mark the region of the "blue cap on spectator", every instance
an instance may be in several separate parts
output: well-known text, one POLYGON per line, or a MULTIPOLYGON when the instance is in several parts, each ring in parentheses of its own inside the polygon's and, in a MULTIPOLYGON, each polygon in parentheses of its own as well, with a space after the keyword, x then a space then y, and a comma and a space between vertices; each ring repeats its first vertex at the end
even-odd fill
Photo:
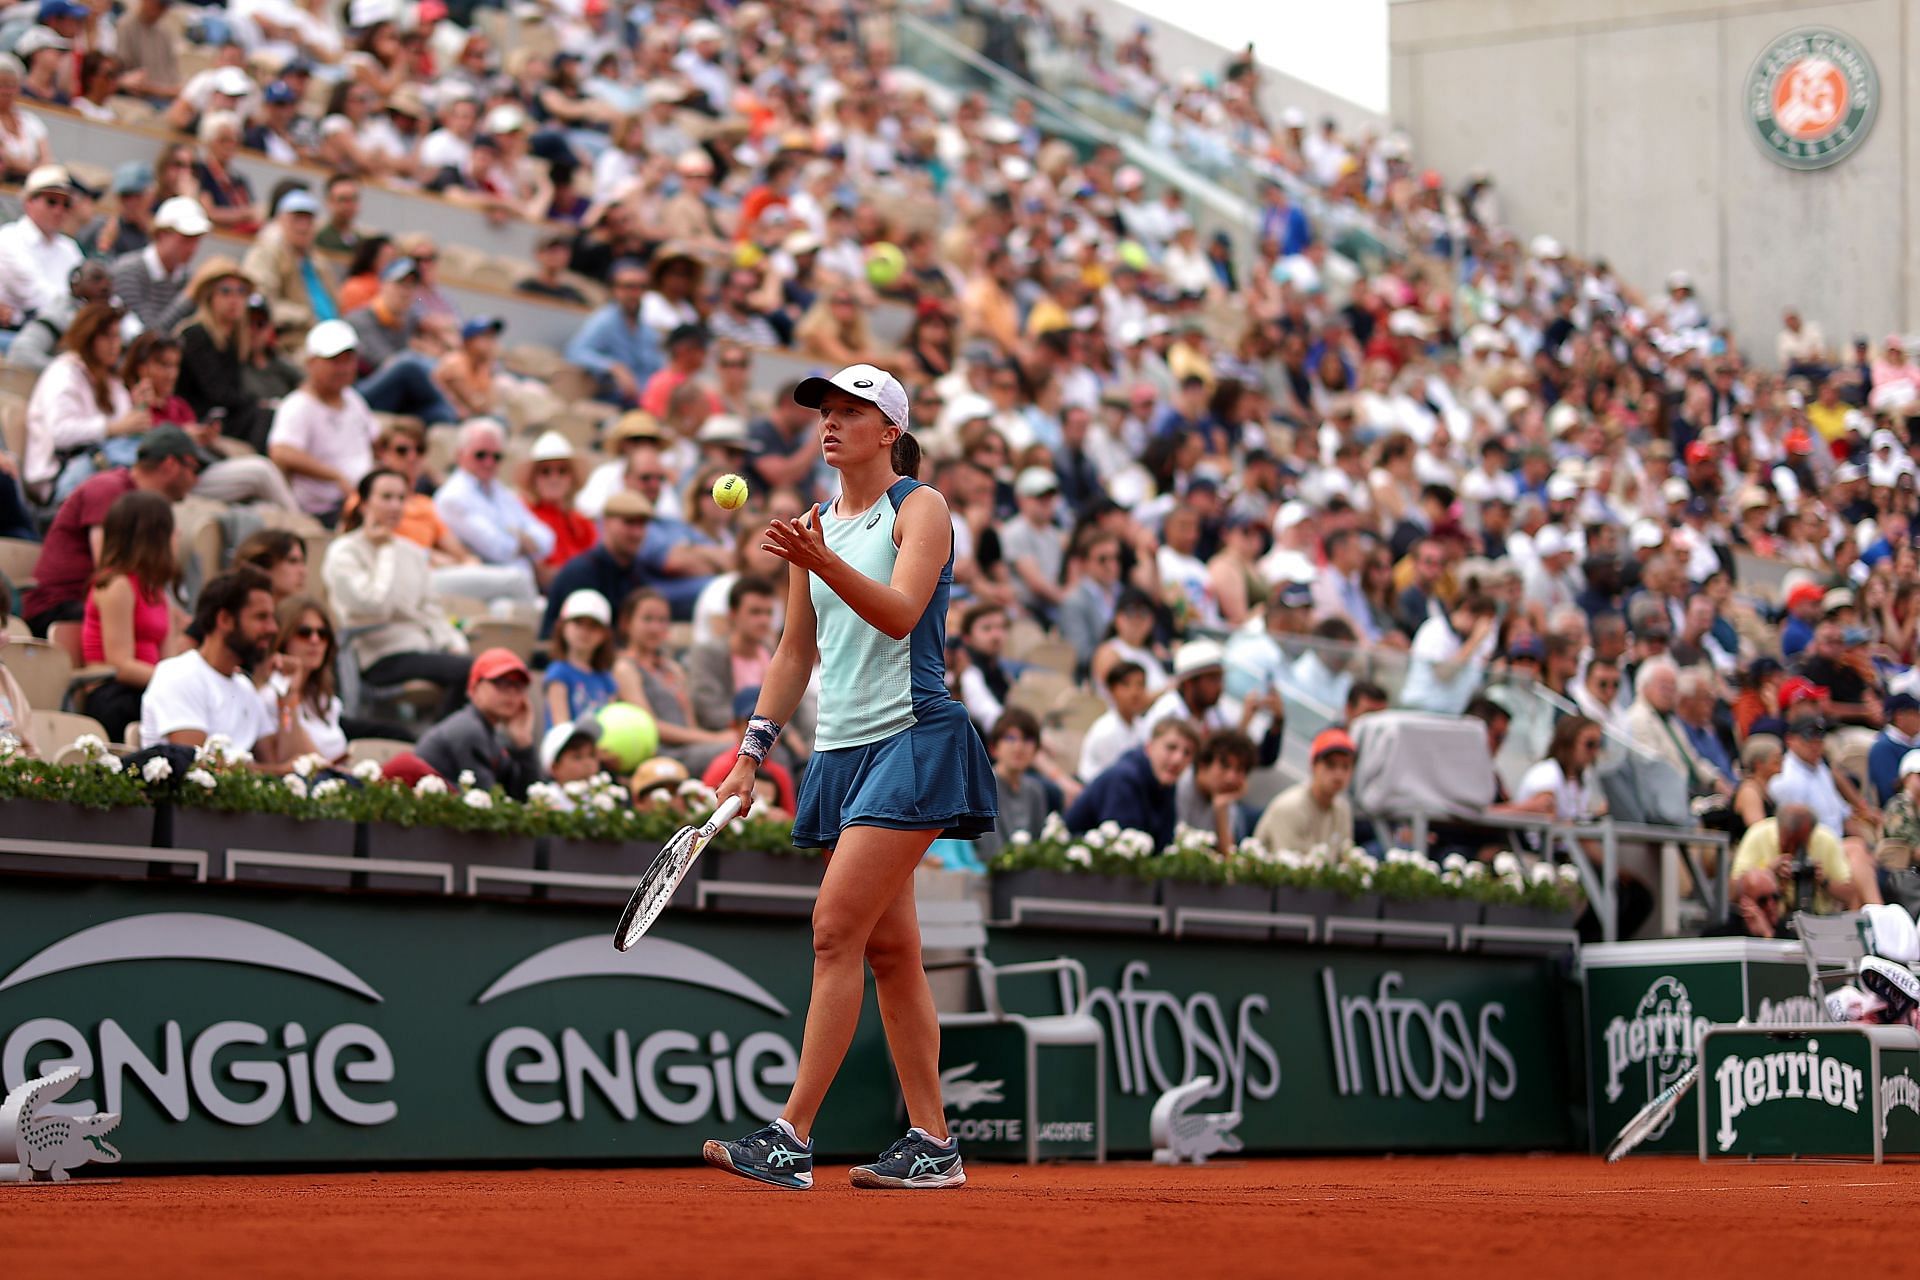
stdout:
POLYGON ((735 720, 744 721, 750 719, 754 712, 760 692, 760 686, 751 686, 737 691, 732 701, 732 715, 735 720))
POLYGON ((297 75, 304 75, 311 76, 315 70, 315 65, 310 59, 304 56, 297 56, 288 62, 281 70, 280 74, 282 78, 297 75))
POLYGON ((504 330, 505 322, 501 317, 472 317, 463 322, 460 329, 460 338, 464 342, 489 333, 496 334, 504 330))
POLYGON ((1529 637, 1508 646, 1507 657, 1509 661, 1544 661, 1544 647, 1538 638, 1529 637))
POLYGON ((394 260, 381 274, 381 281, 385 283, 396 283, 418 278, 418 265, 412 257, 402 257, 394 260))
POLYGON ((85 20, 91 11, 85 6, 69 0, 42 0, 37 13, 37 21, 42 24, 53 20, 64 19, 85 20))
POLYGON ((265 102, 269 105, 290 105, 297 102, 299 96, 292 87, 283 80, 275 80, 266 87, 263 96, 265 102))
POLYGON ((1883 710, 1887 717, 1900 712, 1920 710, 1920 699, 1908 692, 1900 691, 1889 695, 1883 702, 1883 710))
POLYGON ((1288 608, 1310 608, 1313 604, 1312 588, 1309 584, 1298 582, 1290 582, 1279 589, 1278 600, 1281 606, 1288 608))
POLYGON ((132 194, 150 189, 154 186, 154 174, 151 165, 143 161, 128 161, 117 166, 113 172, 111 188, 114 193, 120 195, 132 194))
POLYGON ((303 213, 317 216, 321 211, 321 205, 310 192, 302 188, 289 191, 280 200, 275 210, 277 214, 299 214, 303 213))

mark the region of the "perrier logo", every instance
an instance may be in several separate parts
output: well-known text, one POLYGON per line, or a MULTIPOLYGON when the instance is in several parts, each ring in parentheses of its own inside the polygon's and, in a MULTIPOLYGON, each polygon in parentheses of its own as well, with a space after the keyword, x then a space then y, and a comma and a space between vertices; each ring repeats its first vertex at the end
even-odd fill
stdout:
POLYGON ((1831 28, 1809 27, 1787 32, 1773 41, 1756 59, 1746 81, 1745 114, 1764 153, 1781 165, 1798 170, 1812 170, 1834 165, 1854 152, 1864 140, 1876 116, 1880 97, 1879 77, 1866 52, 1851 38, 1831 28))

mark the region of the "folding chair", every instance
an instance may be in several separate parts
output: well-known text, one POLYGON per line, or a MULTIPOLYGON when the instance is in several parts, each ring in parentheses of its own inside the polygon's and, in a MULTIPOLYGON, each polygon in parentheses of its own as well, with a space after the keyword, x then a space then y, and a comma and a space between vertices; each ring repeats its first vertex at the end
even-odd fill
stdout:
MULTIPOLYGON (((928 970, 970 969, 975 977, 983 1007, 980 1011, 941 1013, 943 1060, 968 1059, 988 1063, 990 1072, 1006 1073, 1001 1080, 963 1079, 972 1073, 956 1066, 942 1071, 943 1102, 961 1112, 961 1125, 972 1107, 1001 1101, 1001 1088, 1012 1089, 1022 1128, 1001 1140, 1023 1149, 1026 1162, 1037 1163, 1041 1158, 1045 1130, 1040 1112, 1042 1061, 1078 1071, 1091 1049, 1094 1159, 1104 1162, 1106 1146, 1105 1090, 1107 1043, 1104 1025, 1087 1011, 1087 977, 1083 964, 1069 957, 997 966, 986 957, 987 933, 980 904, 972 898, 954 901, 917 900, 923 952, 960 952, 956 959, 930 961, 928 970), (1008 1012, 1001 1001, 1000 981, 1004 977, 1056 974, 1062 1012, 1037 1016, 1008 1012), (1016 1056, 995 1049, 1009 1032, 1020 1040, 1016 1056)), ((1049 1099, 1085 1095, 1055 1087, 1045 1090, 1049 1099)), ((1077 1154, 1070 1150, 1054 1150, 1048 1154, 1077 1154)), ((969 1145, 984 1145, 977 1136, 969 1145)))
POLYGON ((1857 975, 1860 961, 1868 954, 1865 919, 1859 912, 1851 912, 1828 916, 1816 916, 1801 911, 1792 917, 1793 927, 1802 944, 1809 977, 1809 993, 1815 1001, 1823 1005, 1826 994, 1833 987, 1844 985, 1857 975))

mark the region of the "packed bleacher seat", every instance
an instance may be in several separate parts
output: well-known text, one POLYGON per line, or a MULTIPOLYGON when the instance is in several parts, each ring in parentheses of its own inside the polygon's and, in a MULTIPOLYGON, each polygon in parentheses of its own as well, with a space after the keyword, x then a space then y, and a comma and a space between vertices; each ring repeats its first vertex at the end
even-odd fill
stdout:
MULTIPOLYGON (((547 692, 488 723, 515 743, 514 777, 538 775, 532 743, 616 698, 647 710, 667 753, 697 773, 731 749, 731 707, 782 621, 785 565, 760 547, 759 528, 833 495, 798 377, 871 361, 906 381, 927 478, 952 507, 955 561, 948 676, 1002 768, 1003 838, 1046 819, 1105 820, 1099 797, 1234 841, 1286 829, 1389 845, 1411 814, 1350 808, 1340 758, 1420 736, 1348 734, 1366 713, 1416 711, 1485 725, 1494 814, 1574 825, 1626 804, 1644 819, 1739 833, 1800 805, 1843 847, 1859 899, 1916 855, 1916 460, 1920 373, 1900 335, 1838 343, 1793 311, 1774 340, 1726 332, 1682 269, 1650 289, 1542 235, 1524 241, 1503 225, 1493 177, 1422 170, 1402 137, 1266 110, 1258 63, 1161 70, 1145 29, 1119 41, 1025 5, 984 26, 1000 63, 1108 104, 1153 148, 1152 174, 1020 98, 993 100, 902 63, 889 12, 770 3, 619 8, 593 0, 107 6, 47 0, 0 27, 0 350, 0 570, 22 627, 0 686, 0 738, 62 704, 138 734, 154 680, 236 660, 281 735, 343 757, 354 739, 413 739, 470 710, 475 654, 507 651, 547 692), (207 616, 207 585, 245 604, 228 574, 239 550, 271 589, 258 618, 207 616), (1202 173, 1249 197, 1252 217, 1228 222, 1165 174, 1202 173), (750 481, 746 506, 727 512, 706 495, 729 472, 750 481)), ((1428 826, 1431 853, 1493 857, 1500 834, 1459 821, 1428 826)))

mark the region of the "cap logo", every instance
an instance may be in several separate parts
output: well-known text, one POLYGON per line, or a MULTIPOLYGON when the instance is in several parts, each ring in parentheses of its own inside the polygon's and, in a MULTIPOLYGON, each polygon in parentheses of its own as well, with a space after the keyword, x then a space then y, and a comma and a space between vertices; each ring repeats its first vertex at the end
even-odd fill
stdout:
POLYGON ((854 381, 852 385, 856 388, 861 389, 871 389, 874 385, 872 380, 863 379, 854 381))

